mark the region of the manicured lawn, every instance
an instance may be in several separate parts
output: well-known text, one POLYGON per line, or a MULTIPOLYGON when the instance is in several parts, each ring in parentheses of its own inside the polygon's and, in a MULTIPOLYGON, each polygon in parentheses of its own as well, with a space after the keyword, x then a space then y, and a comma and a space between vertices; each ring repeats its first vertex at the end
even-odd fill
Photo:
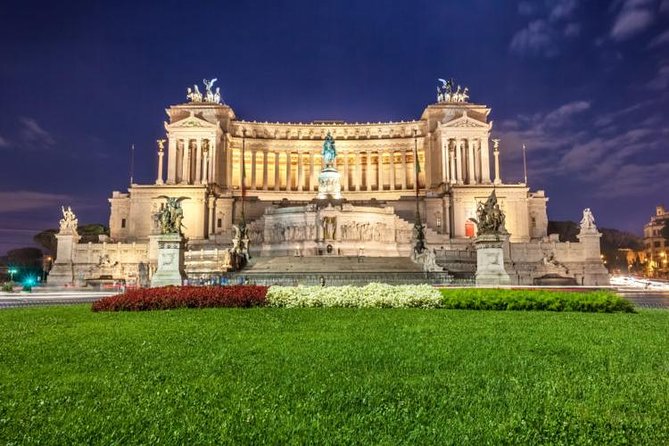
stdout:
POLYGON ((0 310, 0 444, 260 444, 469 444, 604 443, 667 444, 669 436, 669 310, 611 314, 448 310, 275 309, 271 308, 183 310, 144 312, 94 313, 86 306, 0 310))

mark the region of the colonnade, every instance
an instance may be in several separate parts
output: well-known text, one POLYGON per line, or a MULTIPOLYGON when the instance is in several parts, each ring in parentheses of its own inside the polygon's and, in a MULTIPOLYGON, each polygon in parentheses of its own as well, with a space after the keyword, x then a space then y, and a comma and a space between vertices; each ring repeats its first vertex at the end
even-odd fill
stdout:
MULTIPOLYGON (((269 190, 314 191, 318 190, 318 175, 323 167, 321 153, 302 151, 273 151, 265 149, 246 149, 244 161, 241 156, 241 150, 234 149, 233 158, 234 162, 232 183, 233 187, 241 187, 241 173, 244 168, 245 186, 248 190, 269 190)), ((360 191, 399 190, 414 189, 414 164, 412 151, 396 150, 368 150, 364 151, 346 152, 340 151, 336 159, 336 166, 341 176, 342 191, 360 191)), ((422 150, 418 153, 423 173, 422 150)), ((422 172, 419 177, 419 186, 423 186, 422 172)))
MULTIPOLYGON (((208 139, 202 138, 178 139, 170 138, 169 142, 168 165, 168 173, 167 184, 207 184, 211 179, 216 177, 216 171, 217 167, 215 161, 217 148, 215 138, 208 139)), ((160 184, 162 177, 162 152, 159 151, 159 167, 157 183, 160 184)))
POLYGON ((489 147, 487 138, 446 138, 442 143, 442 181, 451 184, 487 184, 491 183, 490 172, 489 147))

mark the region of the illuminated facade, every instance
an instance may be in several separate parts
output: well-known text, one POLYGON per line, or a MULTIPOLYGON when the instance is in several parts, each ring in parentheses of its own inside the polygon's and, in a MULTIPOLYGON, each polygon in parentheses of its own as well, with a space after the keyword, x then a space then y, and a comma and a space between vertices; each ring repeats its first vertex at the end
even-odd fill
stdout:
POLYGON ((664 238, 662 231, 665 226, 669 224, 669 213, 662 204, 656 207, 656 213, 644 227, 644 244, 647 269, 647 273, 651 276, 665 276, 669 275, 669 241, 664 238))

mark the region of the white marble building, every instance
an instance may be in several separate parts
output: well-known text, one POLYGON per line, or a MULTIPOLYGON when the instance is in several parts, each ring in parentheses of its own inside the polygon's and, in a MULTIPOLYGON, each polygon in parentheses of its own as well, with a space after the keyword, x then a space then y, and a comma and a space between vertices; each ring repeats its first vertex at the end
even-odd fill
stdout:
MULTIPOLYGON (((477 202, 485 200, 494 188, 506 219, 506 227, 510 234, 510 250, 531 262, 542 261, 535 248, 548 244, 546 198, 544 191, 533 191, 524 183, 506 184, 503 179, 499 158, 504 145, 490 139, 494 124, 489 118, 491 109, 485 105, 469 102, 467 92, 439 90, 438 101, 427 106, 419 119, 397 122, 359 123, 332 121, 315 121, 307 123, 243 121, 209 89, 204 96, 189 89, 188 102, 166 108, 165 139, 158 142, 156 179, 154 184, 134 184, 126 191, 114 191, 111 198, 110 242, 126 244, 147 244, 156 230, 154 215, 164 201, 163 196, 188 197, 183 201, 185 234, 188 240, 187 260, 199 251, 201 260, 230 246, 234 225, 240 221, 242 190, 245 196, 245 216, 252 233, 251 250, 252 255, 287 255, 298 249, 305 249, 304 255, 323 255, 317 244, 303 243, 298 246, 276 238, 268 224, 284 206, 308 206, 317 197, 318 175, 324 166, 320 150, 329 131, 336 141, 336 167, 341 176, 341 194, 347 204, 379 209, 369 213, 343 213, 333 221, 342 222, 333 233, 334 254, 349 255, 360 249, 383 256, 409 255, 410 246, 404 238, 414 221, 417 185, 420 213, 425 224, 428 247, 439 250, 446 265, 453 256, 464 259, 476 234, 476 225, 469 219, 475 217, 477 202), (346 244, 344 225, 365 224, 367 220, 388 232, 346 244), (414 157, 416 152, 420 169, 416 175, 414 157), (385 251, 380 245, 394 245, 385 251)), ((516 275, 516 282, 530 282, 545 270, 528 268, 518 270, 534 272, 516 275)), ((300 242, 318 241, 316 232, 299 229, 300 242)), ((586 255, 574 255, 572 248, 568 262, 580 262, 586 255)), ((551 248, 551 255, 564 251, 562 243, 551 248)), ((218 265, 215 258, 208 265, 218 265)))

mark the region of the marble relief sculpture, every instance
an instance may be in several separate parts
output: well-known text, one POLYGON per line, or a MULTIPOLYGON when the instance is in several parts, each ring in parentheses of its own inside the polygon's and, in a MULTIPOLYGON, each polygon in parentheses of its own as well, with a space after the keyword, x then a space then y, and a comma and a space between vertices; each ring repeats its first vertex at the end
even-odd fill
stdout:
POLYGON ((186 227, 182 223, 183 217, 184 217, 180 202, 188 197, 175 197, 161 196, 157 198, 165 198, 167 201, 164 207, 156 213, 156 218, 161 234, 182 234, 182 228, 186 227))

